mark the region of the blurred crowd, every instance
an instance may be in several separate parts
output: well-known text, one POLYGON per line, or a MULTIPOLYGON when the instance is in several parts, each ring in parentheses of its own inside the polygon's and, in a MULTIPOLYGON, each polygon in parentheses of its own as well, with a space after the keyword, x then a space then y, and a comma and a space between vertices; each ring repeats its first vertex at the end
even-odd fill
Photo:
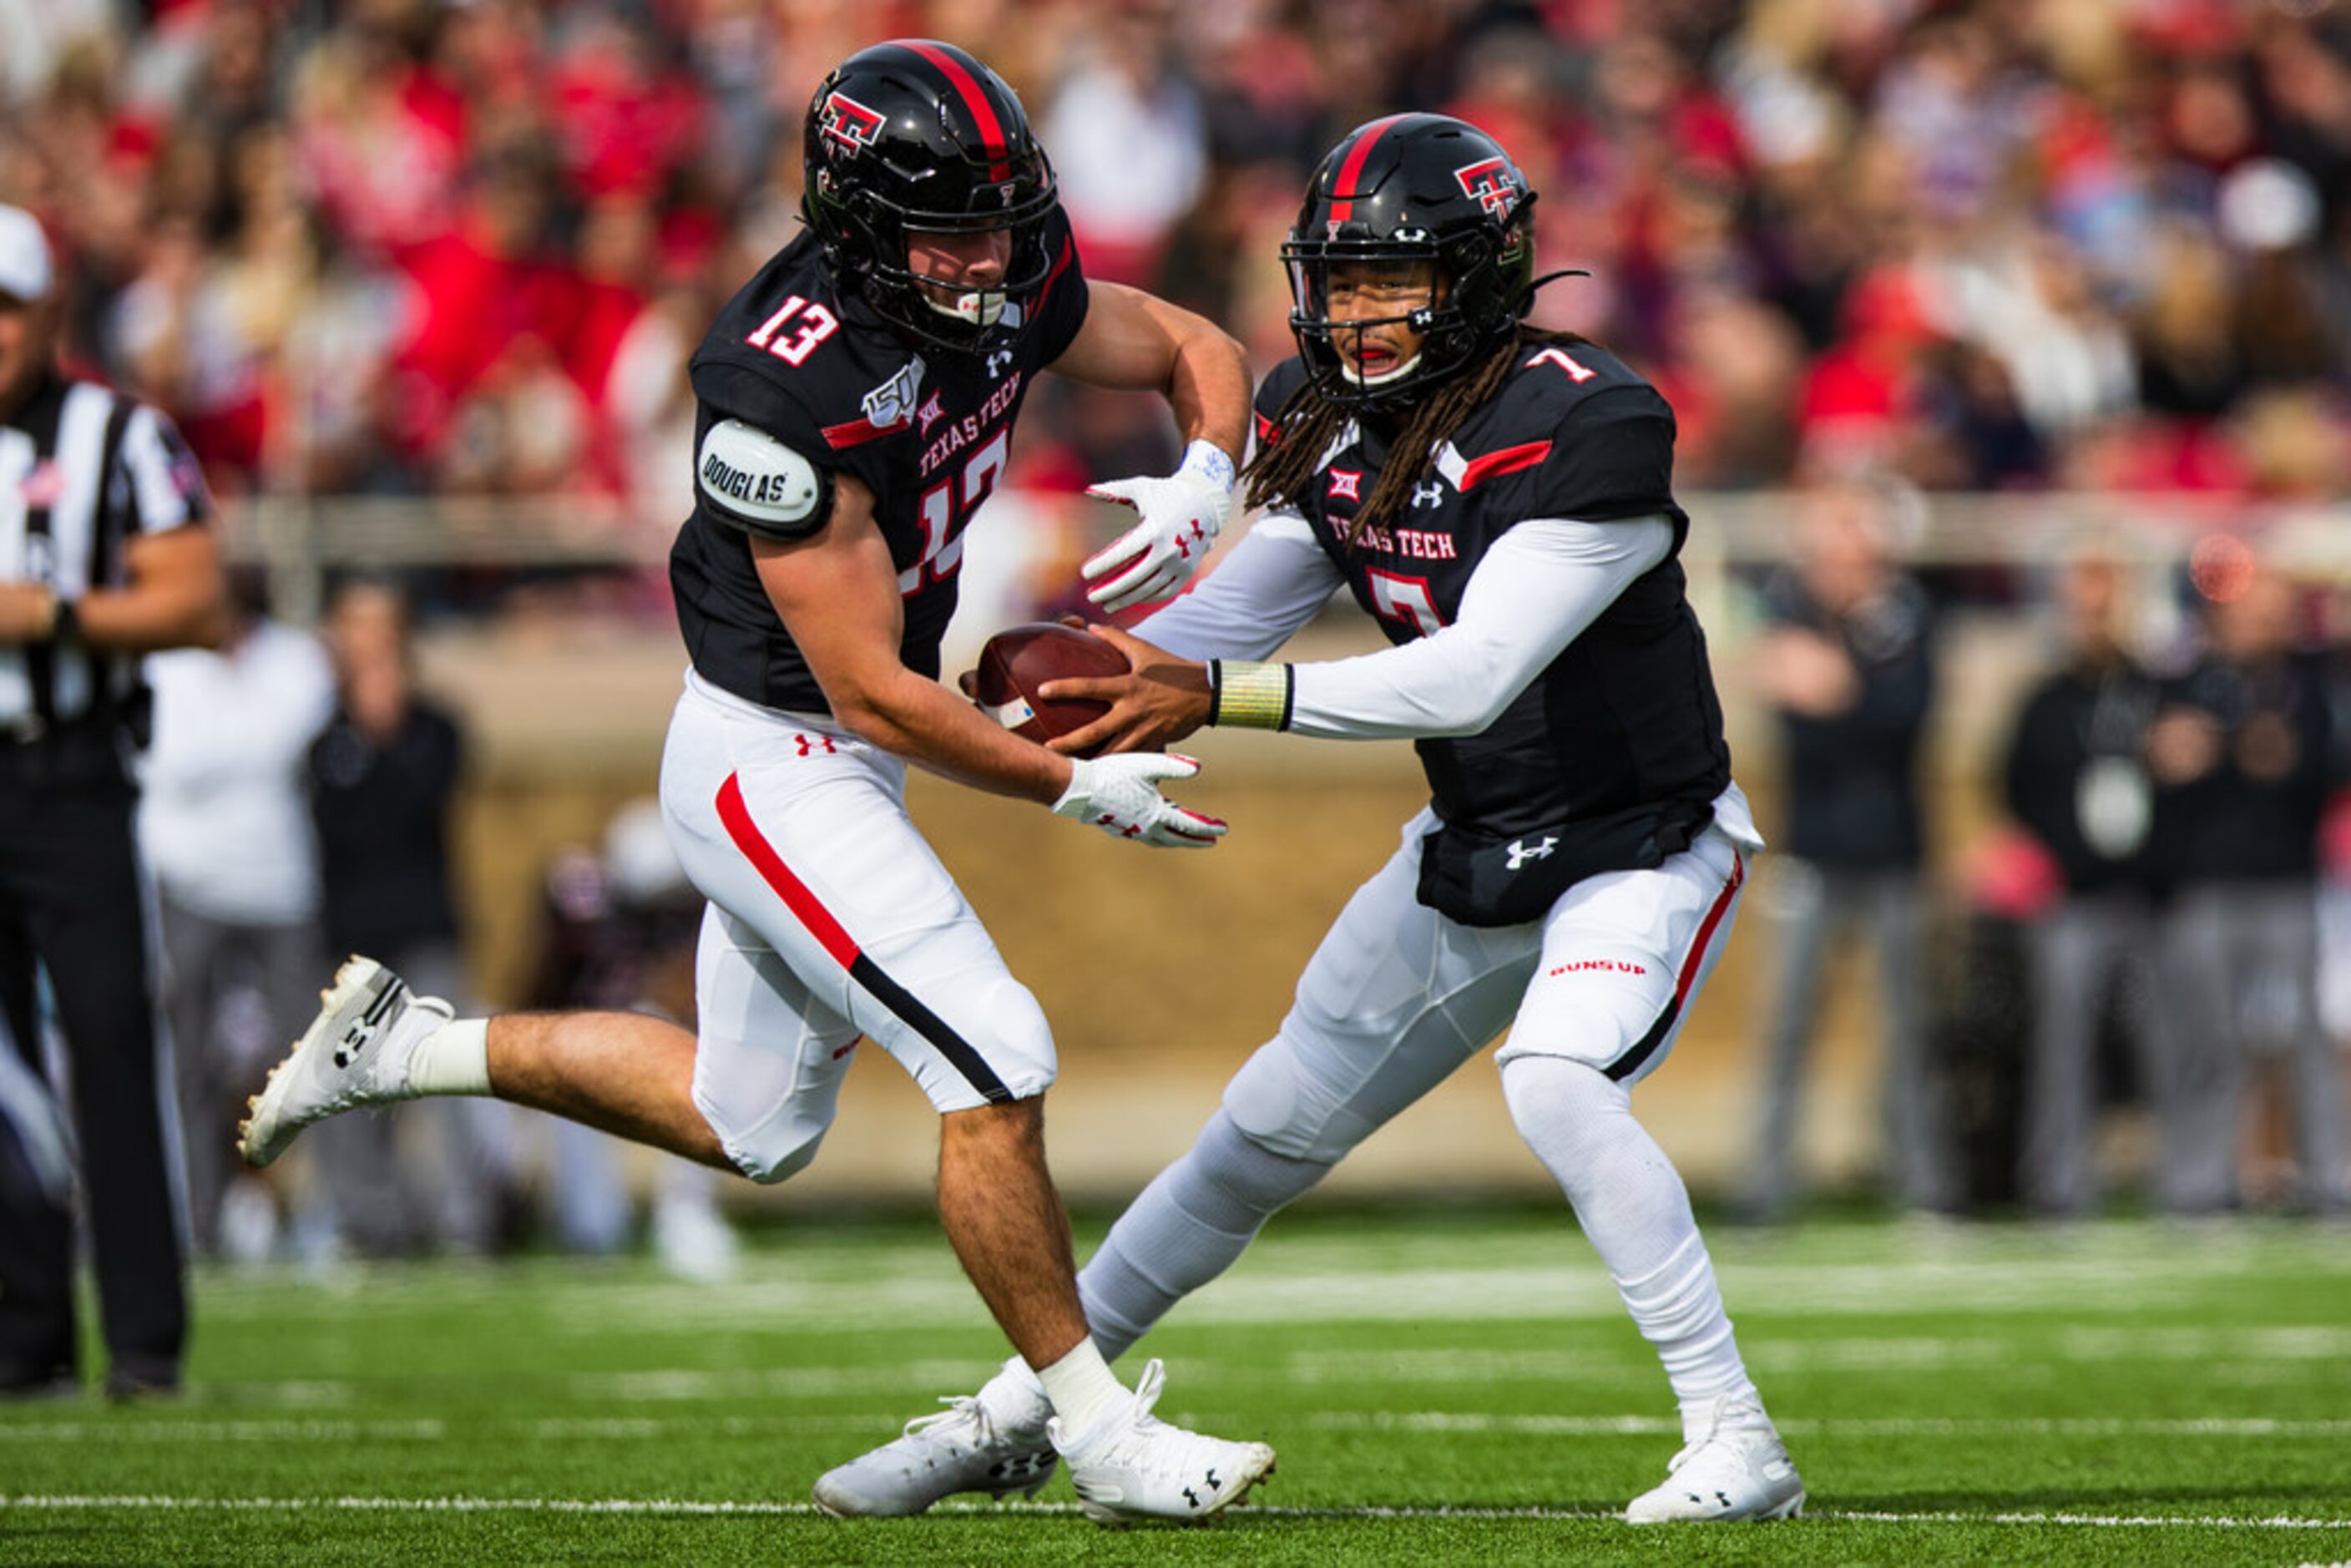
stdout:
POLYGON ((1882 488, 1832 484, 1795 496, 1791 559, 1756 585, 1764 626, 1744 665, 1780 733, 1773 851, 1758 863, 1757 900, 1776 962, 1751 1039, 1760 1113, 1742 1203, 1754 1220, 1785 1218, 1800 1201, 1805 1065, 1822 1040, 1834 950, 1866 945, 1874 960, 1865 1030, 1877 1053, 1883 1184, 1897 1206, 1947 1215, 2013 1205, 2052 1219, 2099 1213, 2114 1178, 2126 1168, 2153 1207, 2183 1216, 2270 1206, 2333 1215, 2351 1210, 2351 627, 2343 593, 2298 579, 2236 535, 2208 536, 2177 567, 2091 545, 2053 567, 2035 595, 2046 640, 2043 666, 2000 724, 1990 768, 1996 824, 1962 845, 1929 788, 1926 752, 1943 687, 1945 597, 1902 564, 1882 488))
MULTIPOLYGON (((795 230, 800 114, 821 72, 857 46, 893 34, 931 34, 972 47, 1020 89, 1053 156, 1092 272, 1149 284, 1231 326, 1267 366, 1290 351, 1276 249, 1313 160, 1347 127, 1403 106, 1456 112, 1500 136, 1541 191, 1541 259, 1593 273, 1550 285, 1540 315, 1606 341, 1656 380, 1678 410, 1685 487, 1757 486, 1889 471, 1931 489, 2196 489, 2291 497, 2342 494, 2351 467, 2351 12, 2289 0, 0 0, 0 198, 38 210, 65 250, 77 355, 173 412, 222 490, 617 497, 663 528, 681 511, 691 413, 682 363, 717 302, 795 230)), ((1020 479, 1046 489, 1140 467, 1169 441, 1148 405, 1062 389, 1027 427, 1020 479)))

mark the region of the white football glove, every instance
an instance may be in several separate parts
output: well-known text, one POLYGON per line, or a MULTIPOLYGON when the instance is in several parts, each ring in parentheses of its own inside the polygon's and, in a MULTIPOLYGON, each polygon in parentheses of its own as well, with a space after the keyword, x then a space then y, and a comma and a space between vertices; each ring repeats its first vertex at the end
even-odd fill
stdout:
POLYGON ((1233 459, 1209 441, 1192 441, 1176 473, 1165 478, 1140 476, 1092 486, 1088 495, 1134 507, 1142 519, 1113 543, 1084 562, 1081 574, 1091 586, 1087 598, 1108 612, 1167 597, 1191 577, 1230 514, 1235 474, 1233 459))
POLYGON ((1174 754, 1128 753, 1074 760, 1070 785, 1050 809, 1056 813, 1091 823, 1112 835, 1154 847, 1207 848, 1228 831, 1228 823, 1179 807, 1160 794, 1158 780, 1194 776, 1201 765, 1190 758, 1174 754))

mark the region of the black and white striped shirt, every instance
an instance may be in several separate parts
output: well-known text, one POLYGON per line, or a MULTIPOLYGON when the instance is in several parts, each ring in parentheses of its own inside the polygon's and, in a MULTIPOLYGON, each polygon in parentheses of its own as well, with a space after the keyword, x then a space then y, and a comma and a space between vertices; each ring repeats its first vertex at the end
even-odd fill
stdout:
MULTIPOLYGON (((211 510, 198 464, 167 417, 154 409, 100 385, 51 375, 0 428, 0 579, 45 583, 63 601, 77 601, 90 589, 119 587, 127 582, 126 545, 130 538, 205 520, 211 510)), ((28 740, 61 725, 131 712, 141 692, 141 661, 137 655, 98 653, 72 637, 35 645, 0 645, 0 737, 28 740)))

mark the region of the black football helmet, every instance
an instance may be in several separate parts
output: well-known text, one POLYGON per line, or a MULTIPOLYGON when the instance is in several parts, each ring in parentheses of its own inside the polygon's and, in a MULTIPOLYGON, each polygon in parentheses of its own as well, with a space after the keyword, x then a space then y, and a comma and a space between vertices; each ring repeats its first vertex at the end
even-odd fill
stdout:
POLYGON ((833 70, 812 97, 805 126, 803 215, 820 239, 836 279, 896 326, 924 341, 960 350, 979 346, 1000 331, 1005 303, 1032 294, 1048 278, 1054 258, 1044 252, 1044 230, 1058 200, 1054 175, 1016 94, 997 74, 959 47, 925 39, 900 39, 861 49, 833 70), (1013 251, 1001 284, 952 299, 919 286, 907 260, 909 233, 982 233, 1009 230, 1013 251))
MULTIPOLYGON (((1533 292, 1532 193, 1523 173, 1498 141, 1463 120, 1435 114, 1405 112, 1364 123, 1335 146, 1314 172, 1294 228, 1281 252, 1290 271, 1294 301, 1290 322, 1301 353, 1323 397, 1343 405, 1378 409, 1409 403, 1514 330, 1533 292), (1433 262, 1443 298, 1404 316, 1386 318, 1424 335, 1421 351, 1413 361, 1381 377, 1360 378, 1337 353, 1329 309, 1331 270, 1336 263, 1433 262)), ((1339 330, 1374 323, 1351 321, 1339 330)))

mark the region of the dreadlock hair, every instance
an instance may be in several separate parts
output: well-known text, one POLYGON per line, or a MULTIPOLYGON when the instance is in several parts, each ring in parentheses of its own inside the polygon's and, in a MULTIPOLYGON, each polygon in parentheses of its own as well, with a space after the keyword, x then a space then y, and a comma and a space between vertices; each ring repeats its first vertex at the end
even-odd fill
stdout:
MULTIPOLYGON (((1527 347, 1573 345, 1585 341, 1579 335, 1520 324, 1482 360, 1473 361, 1409 409, 1379 477, 1350 521, 1332 520, 1350 542, 1364 529, 1387 524, 1432 470, 1438 449, 1473 413, 1491 398, 1527 347)), ((1246 507, 1255 508, 1301 495, 1323 456, 1354 412, 1322 397, 1311 376, 1288 398, 1244 472, 1246 507)))

